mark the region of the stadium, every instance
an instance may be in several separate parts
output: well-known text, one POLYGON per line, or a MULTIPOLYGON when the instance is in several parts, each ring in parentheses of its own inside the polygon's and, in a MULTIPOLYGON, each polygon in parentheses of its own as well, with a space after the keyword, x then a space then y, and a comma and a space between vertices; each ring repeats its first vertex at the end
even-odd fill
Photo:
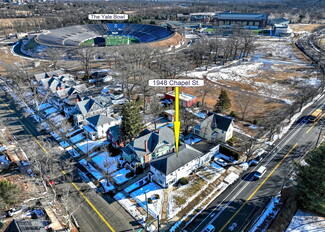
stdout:
POLYGON ((61 28, 51 30, 47 30, 36 36, 22 43, 20 51, 26 55, 33 57, 40 57, 40 54, 50 47, 71 49, 81 47, 91 46, 100 47, 107 47, 119 45, 141 44, 149 44, 153 46, 171 47, 179 45, 182 41, 182 36, 171 27, 164 27, 152 25, 124 23, 107 23, 105 24, 96 24, 80 25, 61 28))

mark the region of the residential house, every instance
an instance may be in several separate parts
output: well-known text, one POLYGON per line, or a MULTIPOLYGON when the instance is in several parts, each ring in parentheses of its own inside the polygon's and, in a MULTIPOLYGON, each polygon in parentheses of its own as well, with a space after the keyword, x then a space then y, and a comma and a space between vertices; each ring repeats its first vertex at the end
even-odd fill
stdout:
POLYGON ((55 70, 51 71, 42 73, 35 74, 34 77, 37 81, 38 82, 39 82, 43 79, 55 76, 61 76, 64 72, 61 70, 55 70))
POLYGON ((77 85, 77 84, 74 80, 73 76, 69 74, 64 74, 60 76, 55 76, 47 78, 41 79, 40 82, 44 90, 49 90, 54 93, 55 93, 59 90, 77 85))
POLYGON ((195 171, 200 167, 211 160, 211 157, 216 153, 210 152, 205 154, 198 150, 187 144, 184 144, 179 147, 178 155, 174 151, 159 157, 156 159, 150 162, 150 168, 149 177, 155 182, 161 186, 167 188, 171 186, 178 181, 181 177, 187 177, 191 173, 195 171))
POLYGON ((112 145, 113 147, 117 148, 121 146, 120 141, 120 126, 118 125, 117 125, 110 127, 106 132, 107 137, 107 141, 109 141, 112 145))
POLYGON ((194 134, 206 139, 209 141, 220 141, 225 142, 230 139, 233 135, 234 125, 233 120, 229 117, 224 116, 216 114, 212 114, 206 118, 198 125, 194 127, 194 134))
MULTIPOLYGON (((195 104, 197 102, 197 98, 194 96, 181 92, 179 94, 180 105, 184 107, 188 108, 195 104)), ((165 97, 166 99, 174 101, 175 99, 175 91, 171 91, 167 93, 166 92, 165 97)))
POLYGON ((93 116, 102 114, 108 116, 111 112, 112 114, 112 110, 110 106, 112 105, 111 100, 109 96, 96 96, 98 97, 90 98, 85 98, 81 101, 76 104, 75 108, 75 112, 73 112, 74 122, 76 126, 86 125, 88 123, 84 121, 86 120, 86 119, 93 116))
POLYGON ((88 118, 87 119, 88 124, 83 127, 86 132, 91 140, 94 140, 104 138, 106 135, 106 133, 110 127, 114 126, 119 122, 113 118, 105 116, 106 115, 95 115, 95 116, 88 118))
MULTIPOLYGON (((69 114, 69 112, 73 112, 77 101, 81 101, 81 96, 79 95, 87 95, 88 89, 85 84, 82 84, 71 87, 67 87, 63 89, 59 89, 51 99, 51 103, 58 109, 62 111, 66 111, 66 114, 69 114)), ((68 118, 70 115, 66 117, 68 118)))
POLYGON ((162 155, 166 154, 172 150, 175 142, 174 137, 174 133, 172 129, 168 127, 163 127, 157 132, 151 132, 141 136, 135 139, 126 146, 122 151, 122 156, 131 166, 131 168, 136 166, 137 163, 139 163, 144 167, 149 164, 150 161, 162 155))

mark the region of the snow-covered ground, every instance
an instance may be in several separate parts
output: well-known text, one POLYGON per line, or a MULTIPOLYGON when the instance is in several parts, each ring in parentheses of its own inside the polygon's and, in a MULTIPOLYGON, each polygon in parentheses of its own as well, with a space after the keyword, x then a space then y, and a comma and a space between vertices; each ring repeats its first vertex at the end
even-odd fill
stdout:
POLYGON ((147 199, 151 198, 153 202, 148 204, 148 210, 151 215, 155 218, 157 218, 157 215, 161 215, 162 204, 164 199, 163 189, 156 184, 151 182, 149 184, 145 185, 139 189, 135 191, 130 194, 132 198, 140 204, 142 208, 146 210, 147 205, 146 202, 145 197, 146 199, 145 192, 147 195, 147 199), (159 195, 159 199, 156 199, 155 196, 157 194, 159 195))
POLYGON ((226 170, 225 169, 214 162, 211 162, 210 165, 212 168, 216 169, 217 172, 224 173, 226 170))
POLYGON ((120 192, 121 193, 117 193, 114 197, 114 199, 118 201, 120 205, 122 205, 138 222, 143 223, 143 216, 137 208, 136 204, 133 204, 124 194, 120 192))
POLYGON ((59 143, 60 146, 64 148, 67 148, 69 145, 70 144, 65 141, 63 141, 59 143))
MULTIPOLYGON (((108 145, 108 143, 106 139, 99 140, 95 141, 88 139, 86 140, 81 142, 75 143, 78 148, 85 154, 88 154, 86 153, 90 152, 96 148, 99 147, 106 145, 108 145)), ((83 137, 83 138, 85 137, 80 134, 78 134, 77 137, 73 137, 72 136, 71 141, 75 139, 72 138, 76 138, 76 140, 77 140, 83 137)))
POLYGON ((70 137, 72 135, 80 132, 80 133, 84 130, 81 128, 74 130, 66 134, 66 137, 70 137))
POLYGON ((131 192, 137 188, 138 188, 148 183, 147 177, 145 177, 136 182, 124 189, 125 192, 129 193, 131 192))
POLYGON ((107 179, 103 179, 101 180, 100 181, 101 185, 103 188, 105 193, 115 189, 114 185, 112 185, 107 179))
POLYGON ((118 160, 119 156, 117 157, 110 157, 109 153, 105 152, 104 152, 102 153, 101 153, 92 158, 93 162, 106 173, 111 174, 109 173, 115 172, 118 168, 118 160))
POLYGON ((308 73, 307 68, 308 69, 312 68, 310 64, 304 62, 297 58, 289 41, 279 41, 273 42, 260 40, 257 44, 257 48, 251 59, 247 61, 242 61, 236 60, 229 63, 224 66, 219 66, 215 65, 210 67, 206 70, 205 68, 199 68, 196 70, 187 72, 187 76, 195 78, 203 78, 205 77, 213 82, 230 86, 236 86, 239 88, 246 86, 247 91, 258 93, 260 96, 269 97, 291 103, 290 96, 291 93, 296 93, 293 87, 298 81, 300 85, 312 86, 316 87, 320 83, 317 79, 317 74, 312 72, 308 73), (284 79, 278 78, 277 72, 284 74, 283 78, 293 83, 280 82, 284 79), (306 68, 305 71, 294 71, 297 67, 306 68), (290 66, 290 71, 288 71, 288 66, 290 66), (302 78, 301 76, 308 77, 309 78, 302 78), (292 75, 289 74, 291 71, 292 75))
POLYGON ((309 212, 305 212, 301 210, 298 210, 293 218, 286 231, 287 232, 324 232, 325 230, 325 218, 321 216, 319 216, 309 212))
POLYGON ((268 226, 272 220, 277 214, 281 207, 277 206, 279 203, 280 199, 280 195, 276 197, 273 197, 270 202, 267 206, 264 211, 260 216, 259 218, 253 226, 249 231, 250 232, 258 232, 256 231, 262 232, 266 231, 268 226), (267 221, 265 220, 269 217, 272 217, 272 219, 267 221), (264 228, 260 227, 264 224, 264 228))
POLYGON ((80 133, 81 134, 78 134, 70 138, 70 141, 73 143, 77 143, 82 140, 85 139, 85 136, 80 133))
POLYGON ((84 159, 83 159, 79 161, 80 164, 86 168, 88 172, 92 174, 94 177, 95 178, 98 180, 102 179, 103 177, 103 176, 100 171, 99 171, 96 169, 88 162, 84 159))
POLYGON ((56 108, 52 107, 50 108, 48 108, 43 111, 44 112, 46 117, 58 112, 56 108))
POLYGON ((113 173, 112 174, 111 176, 117 184, 122 184, 129 180, 131 178, 127 178, 126 175, 127 173, 131 172, 131 171, 125 168, 124 168, 122 169, 121 169, 113 173))

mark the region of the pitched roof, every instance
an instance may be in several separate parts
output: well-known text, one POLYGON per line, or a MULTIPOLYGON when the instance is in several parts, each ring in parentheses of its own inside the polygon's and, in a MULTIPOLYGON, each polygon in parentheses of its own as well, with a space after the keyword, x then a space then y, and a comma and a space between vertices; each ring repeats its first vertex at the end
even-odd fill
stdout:
POLYGON ((53 70, 55 71, 51 71, 42 73, 34 74, 35 79, 38 81, 40 81, 42 79, 47 78, 54 75, 59 76, 63 74, 64 72, 61 70, 53 70))
POLYGON ((77 103, 77 110, 78 108, 81 113, 81 114, 86 115, 88 114, 88 112, 99 109, 99 108, 103 108, 101 106, 96 103, 93 99, 91 99, 87 98, 89 99, 84 99, 84 100, 77 103))
POLYGON ((87 117, 87 121, 96 127, 98 126, 102 126, 103 125, 111 122, 115 120, 114 119, 110 117, 108 117, 104 115, 95 115, 95 116, 88 118, 87 117))
POLYGON ((203 128, 207 126, 210 126, 213 131, 215 128, 219 129, 223 131, 227 131, 232 123, 233 120, 231 118, 224 116, 223 116, 216 114, 212 114, 212 115, 208 117, 204 120, 201 123, 200 127, 203 128))
POLYGON ((174 135, 173 130, 168 127, 165 127, 160 129, 158 133, 156 132, 152 132, 145 134, 142 136, 137 138, 128 144, 128 145, 122 150, 128 154, 133 154, 133 153, 138 157, 140 158, 147 154, 152 152, 156 149, 157 145, 164 142, 166 144, 170 144, 174 143, 174 135), (148 151, 146 151, 145 146, 145 140, 146 142, 148 147, 148 151))
POLYGON ((182 167, 191 161, 205 154, 197 150, 189 145, 185 144, 184 144, 179 147, 179 152, 177 156, 175 152, 174 152, 164 155, 152 161, 151 161, 150 165, 154 167, 154 168, 158 170, 166 176, 171 173, 182 167))
POLYGON ((46 232, 47 230, 45 228, 47 224, 46 222, 39 219, 14 219, 9 225, 5 231, 6 232, 46 232))

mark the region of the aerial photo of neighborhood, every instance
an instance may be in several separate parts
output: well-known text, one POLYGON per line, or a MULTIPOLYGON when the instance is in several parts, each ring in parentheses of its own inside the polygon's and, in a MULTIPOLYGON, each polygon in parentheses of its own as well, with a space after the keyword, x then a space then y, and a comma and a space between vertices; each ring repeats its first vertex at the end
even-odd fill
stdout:
POLYGON ((0 232, 230 232, 325 232, 325 1, 320 0, 51 0, 0 0, 0 232))

